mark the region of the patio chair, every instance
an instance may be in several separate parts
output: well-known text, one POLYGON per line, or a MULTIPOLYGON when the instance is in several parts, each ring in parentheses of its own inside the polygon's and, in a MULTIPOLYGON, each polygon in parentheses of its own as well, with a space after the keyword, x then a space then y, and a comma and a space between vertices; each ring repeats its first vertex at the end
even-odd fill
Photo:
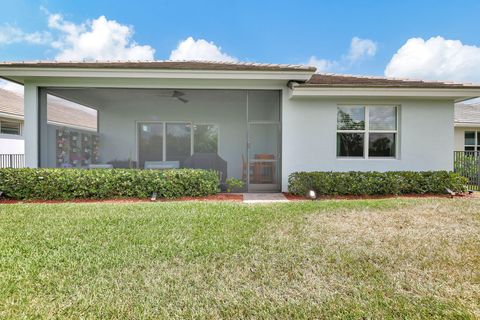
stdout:
POLYGON ((227 175, 227 162, 223 159, 216 153, 195 153, 183 162, 183 167, 188 168, 198 169, 215 170, 220 173, 220 178, 221 184, 225 184, 226 179, 227 175))

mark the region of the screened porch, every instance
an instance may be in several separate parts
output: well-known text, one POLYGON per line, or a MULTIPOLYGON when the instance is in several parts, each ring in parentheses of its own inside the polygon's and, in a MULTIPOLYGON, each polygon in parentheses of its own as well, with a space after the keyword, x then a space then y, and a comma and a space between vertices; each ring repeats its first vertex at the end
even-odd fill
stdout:
POLYGON ((219 171, 223 185, 229 177, 244 181, 246 191, 278 191, 280 178, 280 143, 281 125, 280 91, 271 90, 217 90, 82 88, 44 88, 40 91, 47 95, 47 110, 51 104, 49 100, 61 98, 82 108, 87 113, 95 116, 96 128, 87 130, 81 126, 69 126, 49 124, 41 140, 40 155, 41 167, 80 168, 90 169, 113 168, 167 169, 188 168, 212 169, 219 171))

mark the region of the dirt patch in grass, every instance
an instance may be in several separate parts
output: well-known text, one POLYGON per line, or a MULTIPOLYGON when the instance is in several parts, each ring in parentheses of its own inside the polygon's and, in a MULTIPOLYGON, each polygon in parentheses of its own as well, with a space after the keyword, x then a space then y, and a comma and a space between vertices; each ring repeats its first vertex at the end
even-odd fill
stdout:
MULTIPOLYGON (((269 230, 275 238, 272 242, 294 243, 299 257, 298 262, 302 264, 311 290, 320 289, 325 290, 330 294, 338 293, 342 296, 352 294, 352 288, 356 287, 355 291, 371 294, 376 291, 384 291, 384 299, 392 299, 394 308, 398 308, 404 302, 417 305, 419 297, 439 302, 457 302, 471 312, 471 316, 480 317, 480 253, 480 212, 477 201, 465 201, 461 199, 432 201, 428 199, 412 199, 416 204, 407 202, 399 207, 387 210, 362 207, 341 209, 323 214, 316 213, 304 216, 302 221, 292 221, 275 230, 269 230)), ((452 311, 459 308, 451 305, 452 311)), ((447 315, 453 317, 455 313, 447 315)))
MULTIPOLYGON (((115 199, 82 199, 60 200, 22 200, 4 199, 0 199, 0 204, 10 204, 27 203, 50 204, 73 203, 109 203, 113 204, 118 203, 137 203, 156 202, 149 199, 133 198, 119 198, 115 199)), ((155 201, 162 202, 174 202, 197 201, 228 201, 239 202, 243 201, 243 194, 222 194, 213 195, 202 197, 184 197, 172 199, 158 199, 155 201)))

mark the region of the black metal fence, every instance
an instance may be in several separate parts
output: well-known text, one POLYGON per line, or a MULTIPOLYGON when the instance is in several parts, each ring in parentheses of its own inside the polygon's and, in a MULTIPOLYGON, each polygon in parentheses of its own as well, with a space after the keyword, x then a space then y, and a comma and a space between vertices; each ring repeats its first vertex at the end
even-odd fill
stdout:
POLYGON ((24 154, 0 154, 0 168, 23 168, 24 166, 24 154))
POLYGON ((469 180, 468 185, 468 189, 480 191, 480 151, 454 151, 454 171, 465 177, 469 180))

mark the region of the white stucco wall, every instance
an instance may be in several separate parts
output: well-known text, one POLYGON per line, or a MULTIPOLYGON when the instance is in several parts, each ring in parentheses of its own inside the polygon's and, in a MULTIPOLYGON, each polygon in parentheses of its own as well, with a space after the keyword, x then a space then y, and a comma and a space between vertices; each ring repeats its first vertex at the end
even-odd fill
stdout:
MULTIPOLYGON (((451 170, 453 166, 454 135, 453 124, 453 100, 437 100, 398 98, 297 98, 289 99, 289 90, 284 82, 281 87, 277 83, 260 89, 283 89, 282 110, 282 190, 286 191, 289 174, 295 171, 347 171, 351 170, 370 171, 409 170, 451 170), (336 121, 338 104, 390 104, 399 105, 399 152, 396 159, 336 159, 336 121)), ((243 101, 239 102, 233 97, 218 96, 209 96, 199 100, 195 103, 183 104, 177 101, 154 103, 141 95, 119 98, 115 101, 104 101, 99 109, 99 124, 102 162, 117 159, 136 158, 135 122, 144 120, 173 121, 189 121, 219 124, 220 143, 218 152, 229 164, 229 175, 239 176, 242 168, 241 155, 245 151, 246 143, 245 129, 246 125, 245 109, 243 101), (227 159, 229 153, 234 155, 227 159)), ((218 88, 233 89, 261 88, 258 84, 250 82, 232 84, 216 81, 204 85, 218 88)), ((194 87, 196 86, 182 83, 179 87, 194 87)), ((167 88, 177 87, 171 84, 167 88)), ((60 86, 63 84, 51 83, 60 86)), ((97 84, 92 82, 89 86, 97 84)))
POLYGON ((424 100, 394 99, 371 100, 366 99, 298 98, 289 100, 284 92, 283 111, 283 155, 282 190, 287 191, 288 175, 296 171, 378 171, 401 170, 452 170, 453 166, 454 135, 453 130, 453 102, 440 100, 434 101, 424 100), (337 104, 390 104, 399 105, 399 153, 396 159, 337 159, 336 154, 336 128, 337 104))
POLYGON ((24 140, 23 136, 16 135, 0 134, 0 154, 23 154, 24 152, 24 140))

